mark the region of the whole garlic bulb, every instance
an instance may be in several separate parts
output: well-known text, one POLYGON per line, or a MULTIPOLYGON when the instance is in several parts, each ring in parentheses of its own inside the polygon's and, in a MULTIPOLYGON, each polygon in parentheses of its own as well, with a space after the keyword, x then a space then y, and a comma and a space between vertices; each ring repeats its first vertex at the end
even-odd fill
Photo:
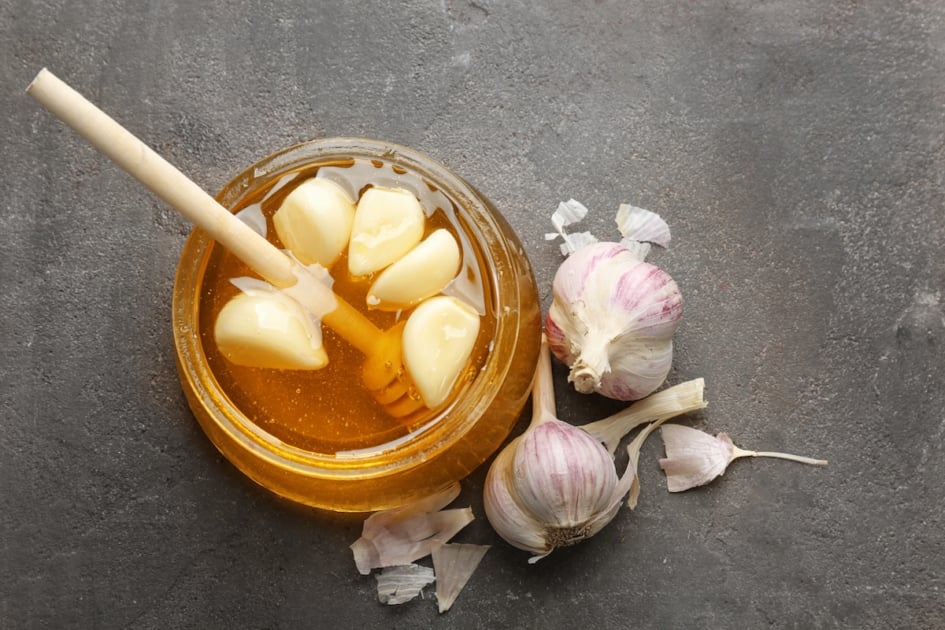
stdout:
POLYGON ((553 353, 571 368, 569 379, 580 393, 596 392, 611 398, 627 401, 640 399, 655 391, 664 381, 671 367, 673 346, 672 337, 681 319, 683 303, 679 288, 670 276, 654 265, 644 262, 622 244, 601 242, 584 246, 571 254, 557 270, 553 284, 553 301, 546 319, 548 341, 553 353))
POLYGON ((571 545, 594 535, 613 519, 632 484, 634 473, 630 468, 618 479, 612 456, 599 441, 583 430, 556 418, 550 358, 547 342, 543 339, 539 362, 532 389, 533 419, 526 432, 511 442, 497 457, 488 471, 484 492, 484 506, 487 517, 496 532, 511 545, 535 554, 528 562, 533 563, 560 547, 571 545))

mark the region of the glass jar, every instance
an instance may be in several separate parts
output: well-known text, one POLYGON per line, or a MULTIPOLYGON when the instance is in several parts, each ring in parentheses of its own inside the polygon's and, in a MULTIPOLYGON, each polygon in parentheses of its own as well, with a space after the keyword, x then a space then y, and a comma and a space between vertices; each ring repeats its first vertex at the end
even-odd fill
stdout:
MULTIPOLYGON (((366 139, 338 138, 317 140, 281 150, 241 172, 216 195, 221 204, 236 211, 269 192, 274 194, 289 178, 350 173, 376 174, 381 185, 405 177, 421 184, 419 196, 434 194, 436 203, 449 206, 447 214, 466 251, 476 262, 463 268, 481 287, 484 311, 480 359, 451 403, 406 426, 392 424, 390 430, 371 429, 363 435, 347 435, 343 441, 320 440, 322 414, 327 435, 331 426, 358 427, 358 418, 338 418, 319 408, 318 379, 295 384, 293 373, 231 370, 219 356, 212 335, 215 295, 228 286, 227 275, 240 270, 234 259, 200 229, 195 229, 183 247, 173 293, 173 324, 177 363, 183 389, 194 415, 215 446, 244 474, 280 496, 314 507, 338 511, 370 511, 398 506, 437 490, 468 475, 498 449, 516 423, 527 398, 540 343, 541 313, 534 275, 521 244, 496 208, 469 184, 424 154, 386 142, 366 139), (296 409, 304 411, 304 423, 295 418, 296 409), (258 381, 248 396, 250 380, 258 381)), ((359 370, 351 367, 351 387, 358 387, 359 370)))

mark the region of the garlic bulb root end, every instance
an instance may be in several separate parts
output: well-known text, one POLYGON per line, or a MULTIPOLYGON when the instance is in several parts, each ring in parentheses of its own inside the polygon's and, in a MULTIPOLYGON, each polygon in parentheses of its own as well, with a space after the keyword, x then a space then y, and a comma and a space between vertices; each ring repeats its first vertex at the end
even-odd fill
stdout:
POLYGON ((576 364, 572 369, 568 379, 579 393, 588 394, 595 392, 600 386, 601 380, 599 375, 589 366, 576 364))

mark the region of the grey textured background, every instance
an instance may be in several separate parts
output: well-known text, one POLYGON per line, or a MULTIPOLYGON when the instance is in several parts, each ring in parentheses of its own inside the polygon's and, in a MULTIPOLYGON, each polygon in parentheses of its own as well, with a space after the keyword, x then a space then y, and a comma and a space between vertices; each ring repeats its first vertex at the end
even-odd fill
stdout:
MULTIPOLYGON (((945 163, 945 2, 871 0, 506 2, 445 0, 253 3, 246 0, 95 2, 0 0, 0 98, 2 258, 0 268, 0 628, 348 627, 945 628, 945 369, 945 163), (236 171, 278 148, 316 136, 361 135, 392 140, 427 152, 471 181, 496 203, 517 230, 535 266, 546 307, 559 254, 542 236, 557 202, 574 196, 593 210, 586 224, 600 236, 613 235, 612 214, 621 201, 661 212, 673 228, 673 246, 655 259, 679 281, 687 301, 671 382, 705 376, 710 408, 690 420, 747 447, 784 450, 831 459, 825 470, 769 460, 741 461, 708 488, 677 495, 666 494, 655 438, 644 449, 642 502, 635 512, 624 511, 597 538, 532 565, 492 533, 481 510, 482 469, 467 479, 461 500, 480 516, 458 539, 495 545, 450 613, 439 617, 430 598, 390 609, 375 602, 374 579, 358 575, 347 547, 359 534, 360 519, 322 514, 285 503, 253 485, 217 454, 193 420, 176 381, 169 321, 172 278, 188 225, 23 94, 41 66, 48 66, 206 187, 215 191, 236 171)), ((577 423, 602 417, 618 406, 570 392, 557 368, 559 415, 577 423)))

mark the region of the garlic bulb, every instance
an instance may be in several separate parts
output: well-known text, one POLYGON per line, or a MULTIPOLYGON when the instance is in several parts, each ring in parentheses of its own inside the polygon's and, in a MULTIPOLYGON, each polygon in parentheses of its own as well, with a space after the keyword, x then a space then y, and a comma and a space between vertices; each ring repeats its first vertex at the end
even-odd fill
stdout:
POLYGON ((559 547, 571 545, 594 535, 613 519, 630 487, 633 477, 632 470, 618 478, 611 455, 599 441, 581 429, 556 418, 551 366, 547 341, 543 339, 539 362, 532 389, 533 417, 528 430, 508 445, 498 456, 488 471, 484 493, 484 505, 487 518, 499 535, 511 545, 535 554, 528 562, 533 563, 559 547))
POLYGON ((557 270, 553 284, 553 301, 546 320, 548 342, 553 353, 571 368, 569 379, 580 393, 596 392, 611 398, 628 401, 643 398, 658 388, 664 381, 671 367, 673 346, 672 336, 681 318, 683 301, 678 287, 671 277, 654 265, 642 261, 622 244, 604 242, 587 245, 572 253, 557 270))

